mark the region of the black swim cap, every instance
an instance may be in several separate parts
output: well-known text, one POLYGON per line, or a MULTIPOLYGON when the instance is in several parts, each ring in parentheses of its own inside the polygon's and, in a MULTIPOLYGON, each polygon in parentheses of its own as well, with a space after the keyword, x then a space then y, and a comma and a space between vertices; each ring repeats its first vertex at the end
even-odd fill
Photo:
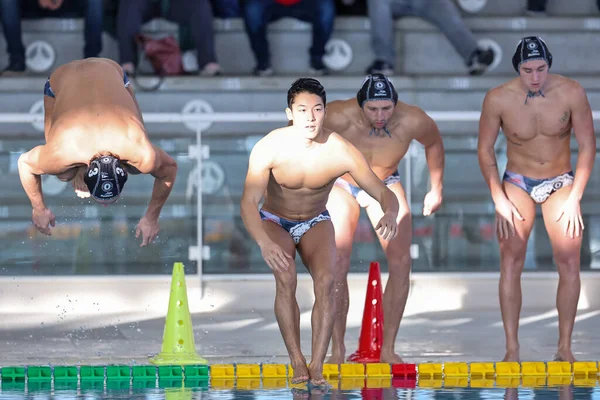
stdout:
POLYGON ((543 60, 547 62, 549 69, 552 64, 552 55, 549 50, 548 47, 541 37, 537 36, 530 36, 524 38, 519 41, 512 59, 513 66, 516 72, 519 72, 520 65, 525 62, 533 60, 543 60))
POLYGON ((398 99, 398 95, 392 83, 384 74, 377 73, 368 75, 363 82, 363 84, 357 94, 357 100, 360 107, 363 108, 364 104, 369 101, 388 100, 396 104, 398 99))
POLYGON ((124 185, 128 177, 127 173, 120 163, 119 159, 112 156, 101 156, 91 161, 88 169, 84 177, 84 181, 88 188, 92 197, 99 203, 111 203, 117 200, 121 193, 124 185))

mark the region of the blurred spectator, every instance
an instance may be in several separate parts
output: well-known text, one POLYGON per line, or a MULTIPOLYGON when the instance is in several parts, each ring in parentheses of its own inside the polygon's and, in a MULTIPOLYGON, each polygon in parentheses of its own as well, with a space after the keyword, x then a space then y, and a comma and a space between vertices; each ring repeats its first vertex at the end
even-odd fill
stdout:
POLYGON ((448 39, 463 59, 470 75, 480 75, 484 73, 494 60, 494 52, 490 49, 484 49, 479 47, 473 34, 466 25, 453 1, 449 0, 368 0, 368 13, 371 25, 372 44, 375 55, 375 62, 368 68, 367 73, 382 73, 388 75, 393 75, 396 54, 395 47, 395 28, 394 19, 404 16, 409 16, 421 18, 438 27, 448 39))
POLYGON ((546 14, 546 10, 547 0, 528 0, 527 3, 527 9, 526 13, 527 15, 535 17, 540 16, 545 16, 546 14))
POLYGON ((103 0, 80 0, 76 1, 70 0, 0 0, 0 14, 7 45, 7 50, 9 57, 9 66, 2 72, 2 76, 18 75, 24 73, 26 68, 25 61, 25 50, 22 39, 21 19, 83 17, 85 22, 84 34, 85 44, 83 51, 84 58, 97 57, 102 50, 103 6, 103 0))
POLYGON ((215 18, 225 19, 230 18, 242 18, 241 11, 240 0, 211 0, 211 5, 212 3, 215 18))
POLYGON ((366 0, 336 0, 335 3, 338 16, 367 16, 367 7, 366 0))
POLYGON ((135 69, 138 62, 137 57, 137 49, 135 39, 136 35, 140 33, 142 24, 152 19, 161 17, 177 23, 186 25, 196 45, 198 67, 202 76, 214 76, 222 73, 222 69, 216 60, 214 41, 213 16, 210 0, 120 0, 117 17, 117 35, 119 46, 119 52, 120 62, 124 70, 129 74, 135 74, 135 69))
POLYGON ((257 64, 253 73, 258 76, 269 76, 273 74, 269 44, 267 40, 267 28, 268 24, 282 18, 288 17, 298 19, 312 24, 312 46, 310 50, 310 70, 313 75, 325 75, 329 73, 323 62, 323 57, 325 53, 325 47, 330 38, 333 31, 335 16, 335 5, 334 0, 245 0, 243 4, 243 13, 246 29, 257 64))
MULTIPOLYGON (((533 17, 542 17, 547 15, 546 12, 547 0, 527 0, 526 15, 533 17)), ((596 0, 596 4, 599 11, 600 9, 600 0, 596 0)))

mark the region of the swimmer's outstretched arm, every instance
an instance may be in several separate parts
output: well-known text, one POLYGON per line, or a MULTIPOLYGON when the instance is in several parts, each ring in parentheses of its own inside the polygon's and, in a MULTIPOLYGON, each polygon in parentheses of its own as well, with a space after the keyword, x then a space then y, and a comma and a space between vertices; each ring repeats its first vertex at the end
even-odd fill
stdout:
POLYGON ((259 214, 258 206, 266 190, 272 166, 272 158, 266 142, 262 139, 254 147, 250 155, 249 160, 248 170, 245 182, 244 189, 240 205, 240 213, 244 224, 251 237, 255 240, 261 249, 262 256, 269 267, 275 270, 285 270, 289 265, 288 259, 292 257, 287 254, 270 238, 263 228, 262 221, 259 214))
POLYGON ((22 185, 34 209, 44 209, 46 208, 43 197, 41 183, 41 176, 44 172, 40 169, 40 156, 44 146, 37 146, 31 150, 22 154, 21 155, 18 160, 18 170, 22 185))
POLYGON ((56 174, 62 172, 59 165, 60 161, 49 159, 45 154, 45 146, 38 146, 28 152, 22 154, 18 160, 18 169, 22 185, 31 203, 33 209, 32 214, 32 222, 37 229, 44 234, 51 235, 50 226, 55 226, 55 216, 46 206, 44 202, 41 183, 41 175, 46 173, 51 174, 56 174), (52 166, 45 168, 48 163, 52 166))
POLYGON ((578 200, 581 200, 583 193, 593 169, 596 155, 596 138, 594 130, 592 112, 585 90, 579 84, 575 84, 573 88, 571 112, 571 120, 575 138, 578 144, 578 156, 575 176, 571 192, 578 200))
POLYGON ((146 215, 157 220, 163 206, 167 200, 172 190, 176 177, 178 167, 176 161, 162 149, 153 145, 156 153, 156 158, 155 167, 150 173, 155 179, 151 198, 146 215))
POLYGON ((499 176, 499 175, 494 147, 499 133, 501 122, 500 107, 494 91, 490 91, 485 95, 479 122, 478 151, 478 161, 483 176, 490 189, 492 198, 496 202, 499 198, 506 197, 499 176))
POLYGON ((258 212, 258 206, 266 190, 270 172, 270 158, 262 148, 264 143, 259 143, 252 149, 249 159, 248 169, 241 201, 240 206, 240 213, 243 221, 249 233, 259 246, 269 242, 270 239, 262 226, 262 222, 258 212))
POLYGON ((145 214, 140 220, 136 228, 136 238, 142 236, 142 247, 152 243, 158 234, 159 230, 159 225, 158 220, 162 209, 172 190, 176 178, 177 170, 177 162, 159 147, 152 145, 154 150, 152 156, 146 161, 141 163, 139 168, 140 172, 151 174, 155 179, 151 199, 147 210, 145 214))
POLYGON ((478 159, 480 168, 483 176, 490 189, 492 200, 495 206, 496 214, 496 218, 495 222, 497 234, 500 240, 516 235, 516 230, 514 222, 514 218, 524 221, 516 206, 510 201, 504 191, 503 185, 500 180, 494 146, 498 136, 501 123, 501 117, 499 100, 493 90, 486 94, 483 104, 479 124, 478 149, 478 159))
MULTIPOLYGON (((569 88, 568 97, 571 104, 571 120, 572 126, 578 146, 578 155, 576 164, 574 181, 569 195, 565 202, 559 210, 556 216, 556 221, 560 221, 563 223, 564 235, 572 238, 579 237, 582 233, 584 226, 580 203, 586 186, 593 169, 596 153, 596 139, 593 124, 593 119, 590 105, 583 87, 578 83, 573 81, 569 88)), ((568 140, 570 135, 565 136, 561 135, 558 140, 568 140)), ((564 146, 569 146, 568 142, 564 146)))
POLYGON ((436 123, 428 116, 425 112, 421 111, 422 115, 419 119, 419 124, 415 128, 416 135, 415 139, 425 147, 425 154, 430 174, 431 188, 425 197, 424 204, 423 214, 427 216, 433 213, 439 209, 442 203, 443 193, 443 178, 445 162, 445 158, 443 141, 436 123))
POLYGON ((397 233, 397 218, 399 210, 399 204, 395 195, 375 174, 371 169, 363 155, 358 149, 348 142, 344 140, 345 151, 341 154, 346 154, 345 161, 348 172, 356 182, 362 189, 379 203, 384 213, 383 217, 375 228, 377 230, 381 229, 380 233, 384 239, 389 240, 393 239, 397 233))

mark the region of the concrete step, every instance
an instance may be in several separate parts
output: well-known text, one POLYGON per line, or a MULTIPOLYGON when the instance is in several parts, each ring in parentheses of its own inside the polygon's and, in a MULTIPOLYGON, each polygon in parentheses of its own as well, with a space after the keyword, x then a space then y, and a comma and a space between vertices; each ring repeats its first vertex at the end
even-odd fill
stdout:
MULTIPOLYGON (((526 35, 541 35, 547 40, 555 58, 555 71, 567 74, 595 73, 595 51, 599 40, 596 33, 600 28, 600 19, 595 13, 574 17, 527 18, 522 16, 510 17, 468 17, 466 21, 478 40, 497 51, 498 56, 487 74, 493 77, 513 72, 510 60, 518 39, 526 35)), ((438 29, 428 23, 416 18, 404 18, 396 22, 397 74, 431 75, 440 74, 466 75, 466 68, 463 61, 438 29)), ((58 66, 71 60, 81 58, 83 46, 83 23, 79 20, 36 20, 23 22, 23 40, 27 47, 29 72, 36 74, 47 75, 58 66)), ((368 19, 361 17, 344 17, 337 20, 334 35, 329 45, 326 63, 337 75, 363 74, 373 60, 368 19)), ((270 25, 269 36, 274 68, 279 75, 296 75, 308 73, 308 49, 311 43, 311 25, 291 19, 284 19, 270 25)), ((228 75, 250 75, 255 63, 241 19, 227 20, 215 20, 217 56, 228 75)), ((144 26, 144 32, 153 35, 177 34, 176 25, 160 20, 156 20, 144 26)), ((113 38, 105 34, 103 39, 104 49, 101 56, 118 60, 117 44, 113 38)), ((8 62, 6 52, 0 54, 0 66, 8 62)), ((149 64, 145 61, 141 66, 141 71, 151 72, 149 64)), ((0 39, 0 49, 6 48, 3 35, 0 39)))

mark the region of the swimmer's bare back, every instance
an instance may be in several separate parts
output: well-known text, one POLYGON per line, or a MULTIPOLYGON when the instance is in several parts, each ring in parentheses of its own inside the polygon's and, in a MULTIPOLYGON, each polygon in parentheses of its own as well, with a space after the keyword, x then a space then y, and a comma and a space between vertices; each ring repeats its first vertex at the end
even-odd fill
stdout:
MULTIPOLYGON (((333 101, 328 104, 325 126, 337 132, 345 139, 352 143, 364 156, 375 174, 382 180, 397 170, 399 162, 406 154, 412 141, 433 132, 437 132, 437 128, 429 116, 420 108, 398 101, 387 126, 391 136, 383 135, 378 136, 369 134, 371 127, 368 123, 363 122, 362 111, 355 99, 333 101)), ((357 184, 349 175, 344 175, 342 178, 353 184, 357 184)))
POLYGON ((549 74, 543 96, 536 97, 534 101, 529 101, 524 105, 525 96, 517 78, 493 89, 488 93, 485 108, 500 115, 502 130, 507 141, 508 169, 517 173, 524 174, 532 178, 544 178, 561 174, 571 170, 571 163, 570 140, 572 128, 571 116, 576 105, 584 93, 580 85, 575 81, 559 75, 549 74))
POLYGON ((101 58, 89 58, 71 62, 58 68, 50 77, 50 85, 56 97, 44 96, 46 118, 45 125, 46 144, 43 152, 45 157, 53 159, 55 167, 45 173, 58 175, 78 166, 87 165, 94 156, 100 153, 108 153, 118 156, 124 163, 133 167, 130 172, 150 173, 152 168, 153 147, 147 137, 140 111, 131 86, 124 87, 124 74, 120 66, 114 61, 101 58))

